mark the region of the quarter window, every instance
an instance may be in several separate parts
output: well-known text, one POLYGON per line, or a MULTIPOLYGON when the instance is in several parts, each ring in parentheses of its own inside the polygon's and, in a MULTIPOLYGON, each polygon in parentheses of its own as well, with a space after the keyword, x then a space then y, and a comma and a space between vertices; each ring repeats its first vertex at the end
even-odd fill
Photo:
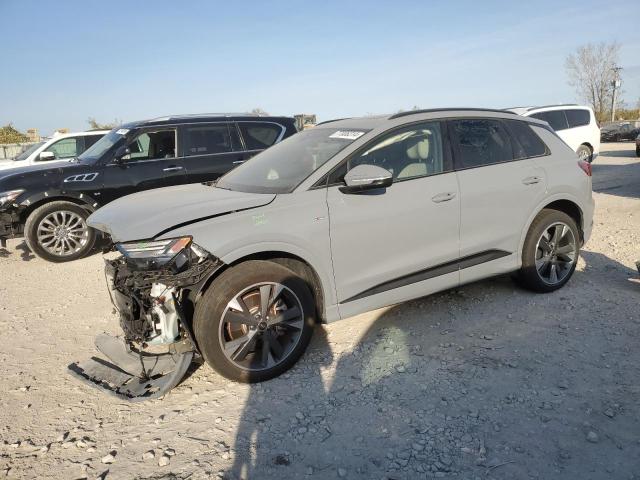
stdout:
POLYGON ((559 131, 568 128, 567 119, 563 110, 557 110, 555 111, 551 111, 536 113, 531 115, 531 117, 539 119, 545 121, 552 127, 554 131, 559 131))
POLYGON ((218 154, 230 152, 232 148, 231 138, 229 130, 229 125, 226 123, 218 123, 218 124, 187 126, 184 128, 185 136, 185 156, 218 154))
POLYGON ((96 143, 103 135, 87 135, 83 137, 84 141, 84 150, 86 150, 96 143))
POLYGON ((547 147, 543 142, 532 130, 527 123, 523 121, 510 120, 506 123, 517 142, 518 148, 516 148, 517 157, 520 158, 532 157, 545 155, 547 152, 547 147))
POLYGON ((273 145, 278 139, 282 133, 282 128, 279 124, 256 122, 238 122, 239 127, 247 149, 252 150, 265 149, 273 145))
POLYGON ((590 122, 590 111, 583 109, 569 109, 565 111, 569 128, 571 128, 588 125, 590 122))
POLYGON ((59 141, 53 144, 46 149, 54 154, 56 159, 72 158, 77 156, 77 138, 67 138, 59 141))
POLYGON ((471 168, 511 161, 522 156, 519 151, 515 157, 510 136, 501 122, 489 119, 464 119, 451 121, 453 135, 458 148, 459 155, 457 168, 471 168))
POLYGON ((376 165, 386 169, 392 173, 394 180, 404 180, 442 173, 444 169, 442 138, 439 122, 431 122, 410 127, 390 134, 374 144, 361 154, 349 161, 349 170, 360 164, 376 165))

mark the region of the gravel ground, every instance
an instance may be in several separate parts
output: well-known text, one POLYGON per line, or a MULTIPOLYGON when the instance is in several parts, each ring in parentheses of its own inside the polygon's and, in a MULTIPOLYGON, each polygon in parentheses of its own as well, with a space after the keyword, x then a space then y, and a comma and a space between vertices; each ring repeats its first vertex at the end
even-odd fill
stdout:
POLYGON ((640 479, 640 317, 638 306, 640 283, 633 263, 640 258, 640 164, 630 144, 603 144, 603 155, 594 163, 595 227, 571 282, 558 292, 541 296, 519 289, 506 277, 499 277, 318 328, 309 351, 295 368, 276 380, 251 386, 230 383, 202 366, 162 400, 130 405, 78 382, 65 372, 68 364, 94 354, 93 339, 98 332, 117 332, 117 324, 105 288, 100 254, 71 264, 53 265, 33 257, 21 241, 10 242, 8 250, 0 250, 0 357, 3 368, 0 402, 0 477, 53 479, 98 478, 182 479, 221 478, 320 478, 404 479, 413 478, 509 479, 640 479))

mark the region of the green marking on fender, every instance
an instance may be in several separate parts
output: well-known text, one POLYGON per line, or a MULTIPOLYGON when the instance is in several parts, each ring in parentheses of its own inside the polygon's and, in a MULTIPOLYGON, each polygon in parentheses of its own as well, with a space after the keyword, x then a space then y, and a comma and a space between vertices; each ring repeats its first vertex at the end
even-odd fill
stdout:
POLYGON ((255 226, 266 224, 268 222, 266 217, 265 214, 261 214, 257 215, 253 215, 252 218, 255 226))

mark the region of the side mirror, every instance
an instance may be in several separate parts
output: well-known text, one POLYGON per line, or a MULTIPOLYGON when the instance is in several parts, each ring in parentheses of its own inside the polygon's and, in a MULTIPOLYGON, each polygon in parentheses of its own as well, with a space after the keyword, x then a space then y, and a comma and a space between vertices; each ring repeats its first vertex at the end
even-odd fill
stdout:
POLYGON ((131 152, 128 146, 123 145, 119 147, 118 148, 114 155, 114 160, 117 164, 121 162, 126 159, 124 157, 128 156, 131 152))
POLYGON ((390 171, 378 166, 365 164, 359 165, 352 169, 345 175, 344 179, 346 186, 340 187, 340 191, 344 193, 357 193, 368 190, 385 188, 391 186, 393 182, 393 177, 390 171))
POLYGON ((54 153, 49 151, 44 151, 39 154, 39 161, 48 161, 55 160, 56 158, 54 153))

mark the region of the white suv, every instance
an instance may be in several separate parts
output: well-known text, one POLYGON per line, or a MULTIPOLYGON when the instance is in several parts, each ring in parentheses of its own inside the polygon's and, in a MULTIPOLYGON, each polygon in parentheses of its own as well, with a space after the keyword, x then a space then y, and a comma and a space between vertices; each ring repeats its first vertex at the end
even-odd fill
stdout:
POLYGON ((538 107, 525 107, 513 108, 509 110, 520 115, 539 119, 547 122, 556 132, 560 138, 576 152, 581 160, 591 162, 599 155, 600 145, 600 130, 592 109, 586 106, 572 105, 558 105, 538 107))
POLYGON ((62 134, 56 134, 50 139, 36 143, 32 145, 14 159, 0 161, 0 170, 8 169, 55 161, 63 161, 75 158, 81 154, 110 131, 108 130, 96 130, 92 131, 80 132, 62 134))

